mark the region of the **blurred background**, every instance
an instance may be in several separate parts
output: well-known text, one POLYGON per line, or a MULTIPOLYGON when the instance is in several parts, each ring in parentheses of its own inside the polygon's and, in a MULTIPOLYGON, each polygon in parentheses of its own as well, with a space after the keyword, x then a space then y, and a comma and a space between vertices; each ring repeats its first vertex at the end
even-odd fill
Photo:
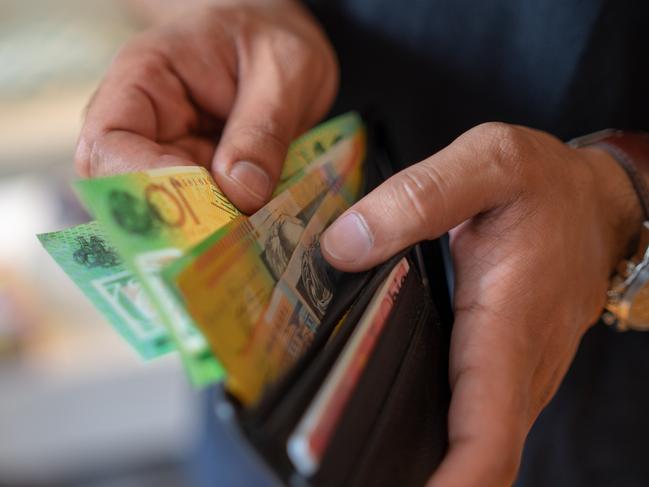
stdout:
POLYGON ((109 486, 189 485, 187 462, 200 436, 201 400, 188 383, 175 355, 144 364, 101 316, 41 247, 34 235, 74 225, 88 220, 69 187, 75 176, 72 163, 74 146, 85 105, 118 47, 150 20, 147 3, 110 0, 74 1, 0 0, 0 473, 0 486, 74 485, 109 486))

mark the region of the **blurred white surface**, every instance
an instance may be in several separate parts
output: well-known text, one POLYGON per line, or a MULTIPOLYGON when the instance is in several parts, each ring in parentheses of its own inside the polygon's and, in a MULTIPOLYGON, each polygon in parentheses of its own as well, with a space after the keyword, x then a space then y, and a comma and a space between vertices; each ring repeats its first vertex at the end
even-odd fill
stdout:
MULTIPOLYGON (((103 373, 67 375, 51 374, 44 370, 29 370, 24 368, 0 369, 0 388, 3 392, 0 402, 0 469, 2 482, 11 483, 35 482, 46 483, 54 479, 86 477, 98 471, 106 471, 157 462, 161 460, 183 460, 196 435, 198 408, 188 390, 184 373, 174 357, 166 357, 151 364, 113 367, 103 373)), ((99 351, 112 345, 109 340, 104 340, 99 351)), ((76 365, 82 368, 86 365, 82 362, 76 365)))
POLYGON ((56 163, 69 165, 85 106, 117 49, 138 28, 125 8, 125 2, 110 0, 83 1, 79 0, 0 0, 0 110, 0 174, 48 167, 56 163))
POLYGON ((124 341, 120 338, 39 244, 34 234, 62 227, 61 217, 71 212, 61 208, 61 193, 44 177, 33 175, 0 179, 0 208, 9 208, 7 225, 0 225, 0 281, 7 269, 19 276, 28 295, 30 326, 26 347, 17 358, 0 360, 0 483, 46 482, 50 479, 89 477, 94 472, 150 463, 183 459, 197 435, 197 427, 201 420, 197 393, 189 385, 177 356, 171 355, 146 363, 140 360, 124 341))
POLYGON ((201 420, 198 394, 190 387, 177 357, 172 355, 144 364, 98 313, 40 245, 35 235, 79 223, 85 218, 68 187, 75 176, 72 163, 74 147, 86 103, 119 46, 138 28, 120 0, 0 0, 0 246, 0 299, 15 316, 1 316, 0 340, 17 330, 19 348, 0 350, 0 485, 50 484, 68 479, 92 479, 94 473, 105 477, 112 469, 123 472, 141 465, 180 461, 193 443, 201 420))

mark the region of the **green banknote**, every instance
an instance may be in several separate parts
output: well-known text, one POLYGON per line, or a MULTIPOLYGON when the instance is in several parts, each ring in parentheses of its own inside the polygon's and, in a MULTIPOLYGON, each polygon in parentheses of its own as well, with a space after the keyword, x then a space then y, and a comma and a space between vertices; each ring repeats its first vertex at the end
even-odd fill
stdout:
POLYGON ((40 242, 53 258, 107 319, 117 331, 142 357, 147 359, 159 356, 174 348, 165 328, 159 321, 154 310, 139 281, 128 268, 123 265, 121 258, 110 244, 96 221, 61 231, 38 235, 40 242))
POLYGON ((303 172, 308 165, 341 140, 353 136, 364 126, 362 120, 356 112, 349 112, 333 118, 317 126, 296 139, 289 147, 279 185, 274 194, 280 193, 302 176, 303 172))
POLYGON ((201 167, 172 167, 80 181, 75 185, 79 197, 94 216, 123 260, 125 266, 133 272, 140 281, 158 315, 176 344, 192 382, 199 386, 221 379, 223 371, 184 307, 166 287, 160 276, 161 268, 182 255, 185 251, 240 214, 217 187, 208 171, 201 167))

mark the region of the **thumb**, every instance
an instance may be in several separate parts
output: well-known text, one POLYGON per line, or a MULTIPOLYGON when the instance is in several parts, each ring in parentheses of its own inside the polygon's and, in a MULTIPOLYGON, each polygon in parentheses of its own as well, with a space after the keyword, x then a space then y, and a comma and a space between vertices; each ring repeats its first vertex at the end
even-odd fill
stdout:
POLYGON ((418 241, 435 238, 469 218, 505 203, 513 194, 511 169, 503 158, 497 139, 501 124, 490 125, 472 130, 438 153, 396 174, 355 204, 333 223, 323 235, 321 242, 323 253, 327 260, 341 270, 354 272, 369 268, 381 262, 418 241))

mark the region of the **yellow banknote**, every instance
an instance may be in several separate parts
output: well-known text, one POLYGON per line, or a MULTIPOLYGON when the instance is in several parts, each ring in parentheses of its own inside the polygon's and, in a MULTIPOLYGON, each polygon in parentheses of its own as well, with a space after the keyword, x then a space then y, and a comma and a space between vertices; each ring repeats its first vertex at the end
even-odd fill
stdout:
POLYGON ((185 305, 200 327, 228 374, 228 385, 244 402, 249 403, 259 397, 261 381, 244 373, 251 350, 254 333, 270 300, 275 285, 284 273, 305 229, 328 193, 334 189, 347 204, 352 202, 358 193, 360 166, 365 154, 365 140, 363 131, 359 130, 353 137, 341 141, 313 162, 302 178, 249 218, 239 217, 188 254, 169 277, 175 281, 184 299, 185 305))

